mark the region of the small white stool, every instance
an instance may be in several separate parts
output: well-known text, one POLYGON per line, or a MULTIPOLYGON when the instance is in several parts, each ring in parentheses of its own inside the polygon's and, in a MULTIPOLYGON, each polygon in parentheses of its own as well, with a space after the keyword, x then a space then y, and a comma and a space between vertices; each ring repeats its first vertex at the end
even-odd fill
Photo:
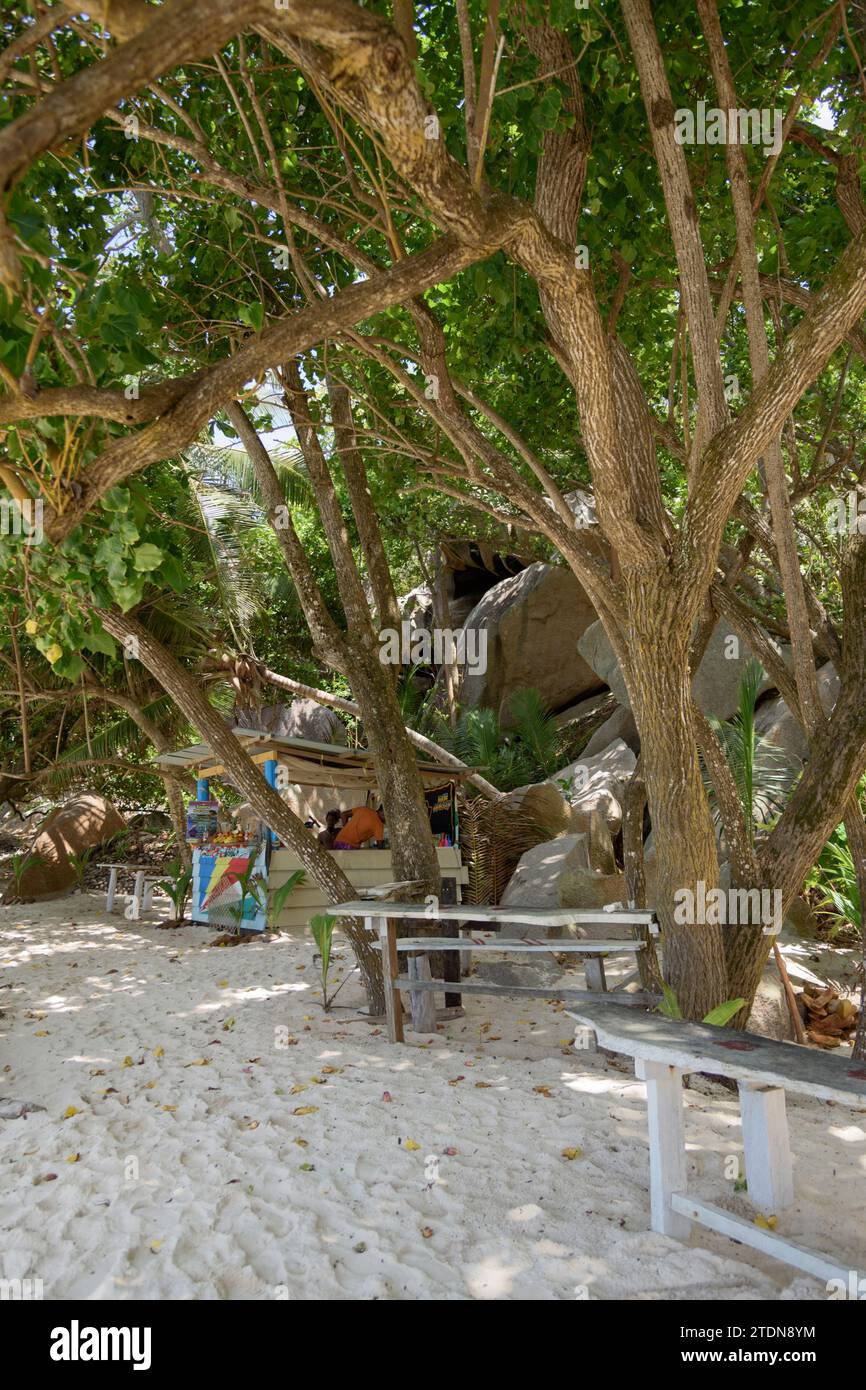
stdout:
POLYGON ((124 915, 129 920, 138 920, 143 912, 149 911, 152 906, 152 897, 153 889, 160 881, 158 876, 148 874, 146 870, 136 870, 133 891, 124 915))

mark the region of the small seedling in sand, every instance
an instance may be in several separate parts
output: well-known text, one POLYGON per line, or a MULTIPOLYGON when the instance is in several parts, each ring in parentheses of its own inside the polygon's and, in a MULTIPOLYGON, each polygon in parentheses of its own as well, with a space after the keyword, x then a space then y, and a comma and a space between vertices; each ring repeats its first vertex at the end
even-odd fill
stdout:
POLYGON ((310 928, 317 947, 320 960, 320 974, 322 985, 322 1006, 325 1012, 329 1010, 336 996, 345 982, 345 978, 329 997, 328 991, 329 973, 331 958, 333 932, 337 919, 327 914, 320 914, 310 919, 310 928))
POLYGON ((167 867, 168 877, 160 881, 157 886, 164 891, 172 903, 174 914, 170 925, 177 926, 182 923, 187 902, 191 891, 192 879, 192 869, 183 865, 178 861, 172 861, 167 867))
POLYGON ((80 854, 75 852, 70 852, 67 857, 75 875, 76 885, 79 891, 84 891, 84 881, 87 868, 95 850, 95 846, 83 850, 80 854))
POLYGON ((14 901, 21 901, 21 886, 25 873, 32 867, 42 862, 41 856, 36 854, 18 853, 12 856, 8 862, 7 866, 13 877, 14 883, 14 901))

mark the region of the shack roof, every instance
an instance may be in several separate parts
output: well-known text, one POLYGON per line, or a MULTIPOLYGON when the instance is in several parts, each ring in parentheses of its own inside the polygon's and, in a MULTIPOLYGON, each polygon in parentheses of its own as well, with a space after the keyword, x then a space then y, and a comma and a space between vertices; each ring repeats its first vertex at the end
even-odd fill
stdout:
MULTIPOLYGON (((373 753, 369 750, 273 734, 266 731, 240 727, 230 730, 257 764, 270 758, 287 767, 292 784, 316 786, 324 782, 349 786, 376 785, 373 753)), ((162 767, 180 769, 197 769, 200 777, 218 777, 225 771, 208 744, 199 743, 158 756, 155 761, 162 767)), ((468 774, 419 757, 417 761, 425 785, 440 785, 446 782, 463 780, 468 774)))

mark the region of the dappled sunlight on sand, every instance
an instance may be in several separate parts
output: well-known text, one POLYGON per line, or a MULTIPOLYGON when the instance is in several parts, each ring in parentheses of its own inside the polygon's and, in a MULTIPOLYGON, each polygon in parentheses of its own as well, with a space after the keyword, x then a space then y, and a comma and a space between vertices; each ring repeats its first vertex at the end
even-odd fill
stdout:
MULTIPOLYGON (((211 949, 211 930, 192 926, 167 934, 154 924, 106 918, 97 899, 78 896, 0 917, 0 1044, 4 1053, 3 1092, 47 1107, 0 1125, 0 1279, 40 1273, 49 1298, 273 1298, 279 1285, 294 1299, 507 1299, 823 1297, 818 1282, 706 1232, 681 1245, 649 1231, 645 1088, 622 1063, 574 1047, 569 1022, 557 1004, 466 998, 466 1015, 448 1019, 431 1038, 407 1030, 406 1046, 389 1046, 384 1021, 366 1018, 357 976, 344 989, 345 1007, 322 1011, 312 941, 287 937, 230 950, 211 949)), ((799 1182, 810 1198, 785 1216, 791 1238, 819 1248, 831 1237, 840 1259, 862 1264, 859 1228, 844 1216, 862 1200, 864 1128, 839 1110, 808 1103, 791 1108, 799 1182)), ((748 1199, 723 1178, 726 1159, 742 1150, 737 1097, 711 1089, 685 1091, 690 1180, 696 1193, 746 1212, 748 1199)))

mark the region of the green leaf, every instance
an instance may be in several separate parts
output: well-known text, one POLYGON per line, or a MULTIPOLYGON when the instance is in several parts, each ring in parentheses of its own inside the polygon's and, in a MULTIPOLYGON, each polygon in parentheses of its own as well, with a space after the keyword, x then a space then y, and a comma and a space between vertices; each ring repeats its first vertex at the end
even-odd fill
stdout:
POLYGON ((52 667, 55 672, 70 681, 76 680, 85 668, 85 664, 78 652, 71 651, 64 654, 52 667))
POLYGON ((164 553, 157 545, 147 542, 135 548, 133 559, 135 569, 140 572, 149 572, 158 568, 163 563, 164 553))
POLYGON ((745 1001, 742 997, 733 1000, 727 1001, 709 1012, 703 1019, 703 1023, 719 1027, 724 1027, 730 1019, 734 1017, 744 1006, 745 1001))
POLYGON ((130 504, 131 495, 128 488, 118 486, 111 489, 101 500, 102 509, 109 512, 125 512, 130 504))
POLYGON ((249 305, 242 306, 239 311, 239 317, 242 322, 253 328, 256 333, 261 331, 264 319, 264 309, 261 302, 257 301, 249 305))
POLYGON ((664 983, 662 986, 664 999, 662 1004, 658 1006, 658 1012, 671 1019, 677 1020, 682 1018, 682 1014, 680 1009, 675 991, 668 985, 664 983))
POLYGON ((101 628, 96 628, 84 634, 82 645, 90 651, 101 653, 109 657, 114 657, 116 653, 116 643, 113 637, 101 628))

